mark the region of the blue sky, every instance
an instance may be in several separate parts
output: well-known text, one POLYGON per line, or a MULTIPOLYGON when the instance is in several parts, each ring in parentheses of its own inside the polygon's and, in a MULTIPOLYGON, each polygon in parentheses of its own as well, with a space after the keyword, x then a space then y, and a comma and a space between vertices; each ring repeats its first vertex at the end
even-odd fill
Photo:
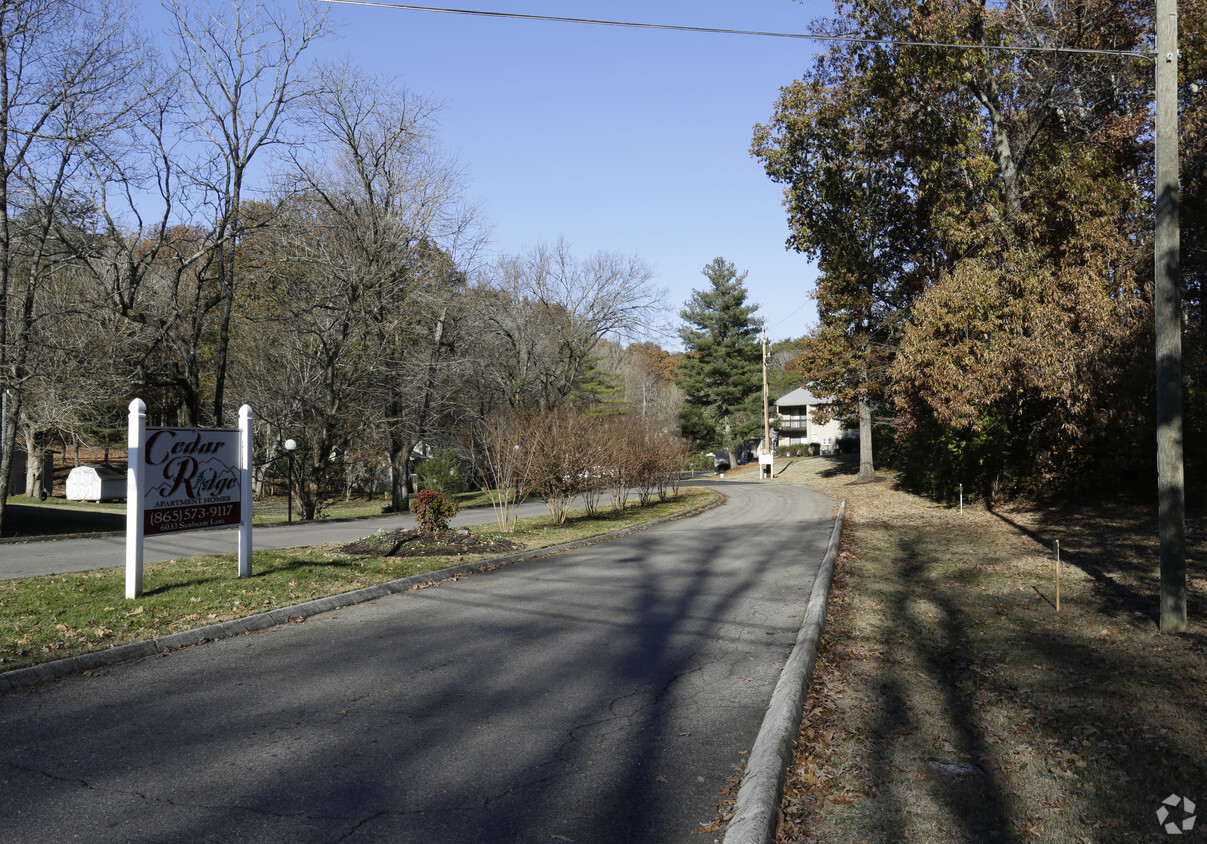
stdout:
MULTIPOLYGON (((330 13, 339 24, 338 37, 317 50, 330 58, 350 57, 371 71, 392 75, 410 90, 444 102, 439 118, 441 143, 460 157, 469 190, 492 229, 491 249, 511 253, 564 237, 581 257, 602 250, 640 255, 655 268, 657 286, 667 288, 667 308, 675 317, 692 292, 708 284, 700 269, 720 255, 749 273, 746 284, 774 340, 803 335, 816 320, 810 293, 816 273, 811 263, 783 246, 788 233, 780 186, 772 183, 749 153, 753 125, 769 120, 780 87, 801 76, 818 45, 806 40, 642 30, 331 4, 330 13)), ((806 32, 812 19, 833 13, 830 0, 645 0, 458 0, 447 5, 465 9, 745 30, 806 32)), ((140 0, 151 25, 158 15, 146 8, 156 0, 140 0)))

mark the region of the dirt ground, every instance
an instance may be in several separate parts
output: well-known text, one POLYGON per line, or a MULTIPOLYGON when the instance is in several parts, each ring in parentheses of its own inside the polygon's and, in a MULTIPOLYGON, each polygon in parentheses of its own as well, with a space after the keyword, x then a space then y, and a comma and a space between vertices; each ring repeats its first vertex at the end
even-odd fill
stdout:
POLYGON ((1182 634, 1161 633, 1157 625, 1159 573, 1156 514, 1127 506, 1058 510, 950 508, 901 491, 890 474, 871 485, 853 485, 854 464, 816 457, 795 462, 778 476, 847 499, 847 516, 830 615, 781 812, 778 842, 1043 841, 1068 842, 1190 840, 1207 834, 1207 816, 1192 831, 1186 798, 1207 808, 1207 645, 1204 517, 1188 518, 1191 627, 1182 634), (1057 611, 1056 541, 1060 541, 1060 607, 1057 611))

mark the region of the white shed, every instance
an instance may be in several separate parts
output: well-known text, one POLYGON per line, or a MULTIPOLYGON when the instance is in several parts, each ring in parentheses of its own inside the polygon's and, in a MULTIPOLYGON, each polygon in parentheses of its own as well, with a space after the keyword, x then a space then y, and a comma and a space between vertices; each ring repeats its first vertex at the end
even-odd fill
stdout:
POLYGON ((127 479, 125 470, 106 464, 94 464, 76 467, 71 470, 66 481, 66 498, 70 500, 83 500, 96 501, 118 499, 125 499, 127 492, 127 479))

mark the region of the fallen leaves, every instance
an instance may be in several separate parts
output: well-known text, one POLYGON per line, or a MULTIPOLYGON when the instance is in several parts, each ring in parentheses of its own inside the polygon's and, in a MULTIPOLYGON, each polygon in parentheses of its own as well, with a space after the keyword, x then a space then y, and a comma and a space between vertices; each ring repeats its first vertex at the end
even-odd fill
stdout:
MULTIPOLYGON (((1148 794, 1160 792, 1173 770, 1187 783, 1207 781, 1207 698, 1201 686, 1207 663, 1201 627, 1188 637, 1163 637, 1132 604, 1132 596, 1150 592, 1153 559, 1124 519, 1115 527, 1093 512, 1061 526, 1070 574, 1060 615, 1034 595, 1036 547, 1046 532, 1044 516, 1013 511, 1005 516, 970 509, 962 517, 883 484, 856 486, 842 475, 805 482, 848 499, 848 515, 828 623, 785 790, 778 844, 819 841, 852 844, 863 840, 928 841, 1037 840, 1128 841, 1156 832, 1148 794), (1085 569, 1075 567, 1094 542, 1101 551, 1085 569)), ((1203 551, 1205 532, 1198 530, 1196 547, 1203 551)))

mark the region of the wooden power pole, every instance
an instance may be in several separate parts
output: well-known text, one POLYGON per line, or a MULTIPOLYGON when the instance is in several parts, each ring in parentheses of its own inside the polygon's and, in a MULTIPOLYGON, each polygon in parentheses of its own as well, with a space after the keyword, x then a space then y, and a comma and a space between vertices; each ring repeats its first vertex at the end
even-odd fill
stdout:
POLYGON ((772 448, 770 436, 769 399, 769 394, 767 364, 767 347, 765 329, 762 338, 762 364, 763 396, 764 436, 764 442, 766 450, 770 452, 772 448))
POLYGON ((1178 51, 1177 0, 1156 0, 1155 43, 1155 189, 1154 296, 1156 343, 1156 396, 1160 550, 1160 628, 1168 632, 1183 631, 1187 624, 1186 556, 1183 446, 1181 334, 1178 117, 1178 51))
POLYGON ((767 347, 765 328, 762 333, 762 362, 763 396, 764 438, 764 451, 759 458, 760 478, 771 479, 774 474, 774 454, 770 434, 769 393, 767 363, 767 347))

